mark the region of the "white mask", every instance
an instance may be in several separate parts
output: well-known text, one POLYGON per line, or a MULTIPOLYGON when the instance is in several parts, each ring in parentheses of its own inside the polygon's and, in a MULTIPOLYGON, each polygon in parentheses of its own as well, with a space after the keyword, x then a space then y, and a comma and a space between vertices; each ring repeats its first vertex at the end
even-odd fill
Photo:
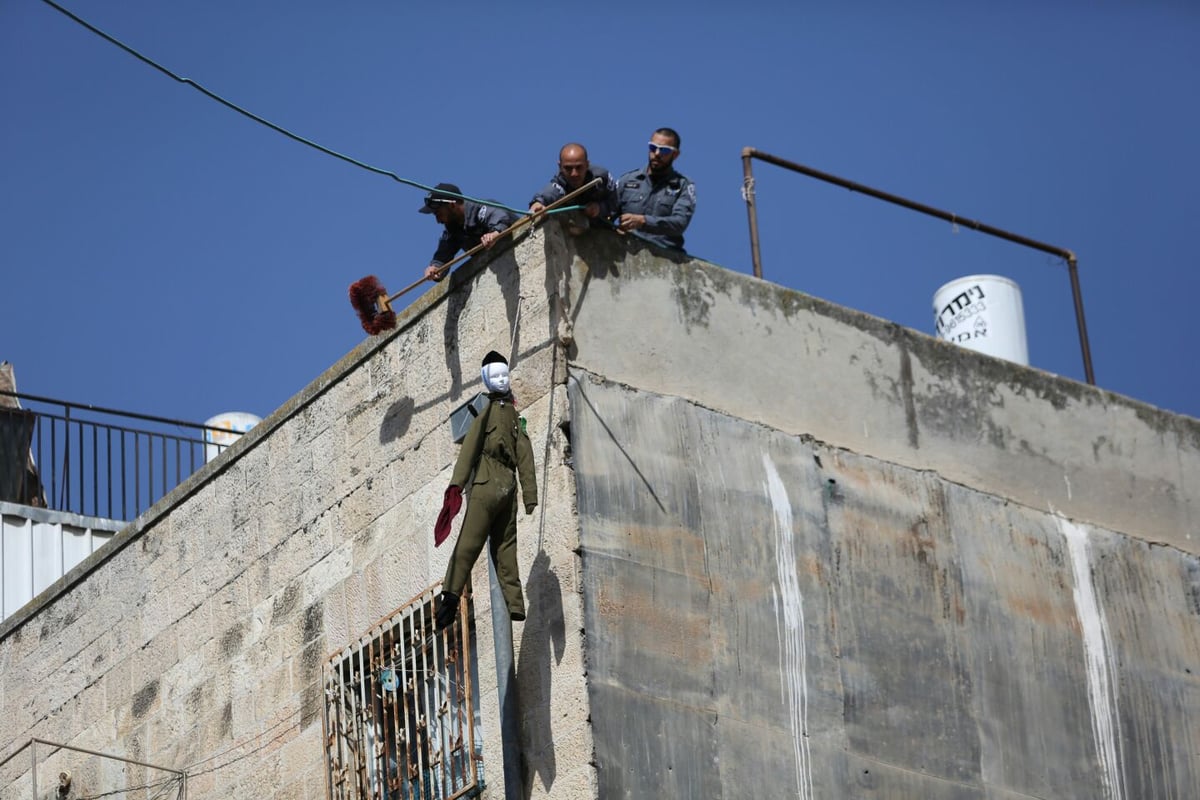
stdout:
POLYGON ((481 374, 484 385, 490 393, 508 393, 510 385, 509 367, 506 363, 493 362, 482 367, 481 374))

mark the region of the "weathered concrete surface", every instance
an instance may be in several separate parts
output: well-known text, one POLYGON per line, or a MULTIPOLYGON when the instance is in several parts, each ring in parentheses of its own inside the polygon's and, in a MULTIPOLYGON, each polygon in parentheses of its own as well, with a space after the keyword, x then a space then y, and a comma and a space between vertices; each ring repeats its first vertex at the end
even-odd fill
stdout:
POLYGON ((954 483, 936 474, 887 463, 706 409, 691 402, 620 386, 579 371, 571 386, 592 710, 601 797, 1193 798, 1200 775, 1200 561, 1188 553, 1061 517, 954 483))
MULTIPOLYGON (((364 343, 0 628, 0 760, 35 736, 188 771, 190 798, 322 798, 324 791, 320 675, 324 659, 442 576, 450 548, 433 549, 430 532, 456 453, 445 418, 478 389, 478 361, 488 349, 517 353, 514 381, 534 442, 543 505, 520 521, 519 555, 531 618, 515 629, 523 778, 527 797, 594 797, 1191 798, 1197 781, 1197 634, 1200 570, 1196 563, 1197 423, 1091 388, 971 353, 812 298, 687 259, 677 263, 603 231, 570 241, 551 226, 433 289, 403 314, 395 334, 364 343), (568 400, 567 374, 580 380, 568 400)), ((476 594, 487 798, 502 795, 500 727, 488 595, 476 594)), ((27 757, 0 765, 0 800, 29 800, 27 757)), ((61 752, 46 761, 46 773, 80 764, 61 752)), ((482 561, 473 581, 487 585, 482 561)))
MULTIPOLYGON (((536 515, 519 520, 519 559, 531 610, 528 622, 514 627, 524 777, 529 797, 595 798, 583 663, 573 479, 564 461, 565 367, 553 344, 544 237, 538 234, 456 273, 403 313, 395 334, 368 340, 60 581, 0 626, 0 761, 36 736, 189 772, 189 798, 322 798, 326 783, 321 715, 321 670, 326 657, 442 577, 451 547, 433 548, 432 529, 457 451, 449 436, 448 413, 481 389, 478 366, 486 351, 514 352, 514 385, 533 440, 542 504, 536 515)), ((487 590, 475 593, 484 763, 490 797, 503 797, 502 753, 489 599, 487 590)), ((42 765, 42 791, 61 766, 75 770, 77 794, 98 794, 125 786, 121 773, 103 775, 104 761, 62 752, 42 765)), ((0 766, 0 800, 29 800, 29 753, 0 766)), ((487 587, 487 562, 481 559, 472 578, 476 587, 487 587)), ((345 324, 358 326, 347 304, 345 324)))
POLYGON ((616 237, 578 239, 570 286, 575 332, 572 364, 621 383, 691 400, 725 413, 917 469, 933 470, 949 479, 1035 507, 1114 528, 1138 537, 1200 552, 1200 421, 1164 412, 1114 393, 982 355, 794 291, 678 255, 674 262, 616 237))

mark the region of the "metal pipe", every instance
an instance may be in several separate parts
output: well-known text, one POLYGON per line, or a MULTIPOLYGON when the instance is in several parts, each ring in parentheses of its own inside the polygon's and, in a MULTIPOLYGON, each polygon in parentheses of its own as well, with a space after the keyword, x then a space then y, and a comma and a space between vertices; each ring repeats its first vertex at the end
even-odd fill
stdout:
POLYGON ((762 270, 755 196, 755 187, 752 169, 752 159, 755 152, 752 147, 743 148, 743 182, 742 195, 747 206, 750 234, 751 252, 754 277, 763 278, 762 270))
MULTIPOLYGON (((931 216, 1064 259, 1068 267, 1087 383, 1095 385, 1094 373, 1084 317, 1082 296, 1077 269, 1077 259, 1072 251, 1052 245, 924 204, 827 173, 745 146, 742 152, 745 174, 749 175, 749 159, 755 158, 798 173, 931 216)), ((755 260, 755 275, 761 277, 760 257, 758 251, 756 226, 752 219, 752 254, 755 260)))
POLYGON ((1087 382, 1091 385, 1095 385, 1091 356, 1077 267, 1077 260, 1072 253, 1067 261, 1075 308, 1077 327, 1082 351, 1087 382))
POLYGON ((523 800, 523 783, 521 775, 519 708, 514 660, 512 623, 489 549, 488 565, 494 647, 497 675, 498 699, 500 708, 505 800, 523 800))
POLYGON ((173 769, 109 753, 102 752, 34 737, 29 740, 35 744, 39 743, 55 748, 68 750, 98 757, 111 759, 125 763, 161 771, 173 773, 181 777, 187 776, 184 771, 173 769))

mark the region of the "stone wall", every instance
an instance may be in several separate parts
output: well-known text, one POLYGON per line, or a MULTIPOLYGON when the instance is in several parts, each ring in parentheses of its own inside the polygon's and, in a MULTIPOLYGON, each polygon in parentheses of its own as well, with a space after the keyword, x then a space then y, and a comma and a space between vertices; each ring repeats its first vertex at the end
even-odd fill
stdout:
MULTIPOLYGON (((514 384, 533 439, 543 505, 518 523, 529 620, 515 627, 520 769, 525 797, 1185 798, 1197 783, 1200 571, 1197 555, 1200 424, 1098 389, 979 355, 814 298, 602 231, 569 240, 553 225, 458 271, 403 312, 397 332, 365 342, 0 628, 0 760, 0 800, 29 798, 28 741, 35 736, 187 772, 189 798, 317 798, 325 796, 321 676, 326 658, 441 578, 450 548, 433 549, 431 530, 456 454, 446 417, 479 390, 478 363, 488 349, 514 353, 514 384)), ((487 797, 504 797, 503 749, 489 596, 475 594, 487 797)), ((87 792, 111 791, 133 775, 61 752, 44 758, 44 776, 71 767, 87 792)), ((488 584, 482 560, 472 580, 488 584)))
MULTIPOLYGON (((525 777, 531 797, 595 797, 583 667, 573 483, 563 462, 564 364, 555 358, 545 271, 546 239, 538 233, 482 262, 462 268, 400 315, 398 331, 365 342, 42 595, 0 626, 0 740, 4 759, 36 737, 187 772, 189 798, 316 798, 325 796, 321 677, 325 658, 442 577, 452 544, 433 548, 432 529, 457 451, 447 421, 449 412, 481 390, 478 366, 487 350, 514 351, 514 386, 534 442, 542 505, 534 516, 519 519, 520 558, 531 612, 515 637, 525 777)), ((504 777, 489 598, 486 589, 475 596, 487 797, 503 797, 504 777)), ((42 764, 40 789, 55 785, 59 768, 72 769, 79 795, 121 788, 122 764, 63 751, 42 764)), ((30 790, 29 753, 24 751, 0 768, 0 799, 27 800, 30 790)), ((489 585, 485 558, 472 575, 476 587, 489 585)), ((345 325, 359 325, 347 303, 345 325)))

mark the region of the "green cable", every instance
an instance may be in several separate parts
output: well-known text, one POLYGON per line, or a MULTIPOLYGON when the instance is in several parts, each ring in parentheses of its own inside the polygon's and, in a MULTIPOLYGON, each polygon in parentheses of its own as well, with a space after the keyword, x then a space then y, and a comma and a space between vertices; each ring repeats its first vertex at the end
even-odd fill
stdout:
MULTIPOLYGON (((440 190, 400 176, 393 172, 376 167, 330 149, 290 131, 229 101, 189 78, 182 77, 101 30, 51 0, 41 0, 46 4, 102 38, 176 81, 190 86, 210 98, 240 114, 273 130, 293 140, 368 171, 389 177, 400 183, 431 192, 435 191, 488 206, 498 208, 525 216, 529 211, 509 207, 500 203, 440 190)), ((578 205, 552 209, 547 215, 584 208, 578 205)))

